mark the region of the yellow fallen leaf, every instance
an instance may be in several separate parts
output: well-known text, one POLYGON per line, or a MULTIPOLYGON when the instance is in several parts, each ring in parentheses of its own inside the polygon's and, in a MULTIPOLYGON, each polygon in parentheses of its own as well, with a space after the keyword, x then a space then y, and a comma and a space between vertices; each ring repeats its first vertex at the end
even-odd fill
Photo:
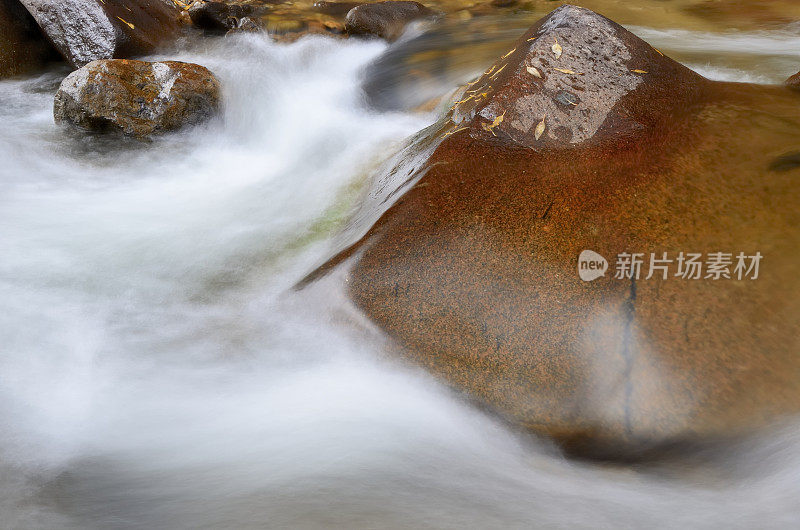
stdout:
POLYGON ((563 50, 561 46, 558 42, 556 38, 554 43, 551 48, 556 57, 556 58, 560 58, 562 54, 563 50))
POLYGON ((571 70, 567 69, 554 68, 554 70, 567 74, 572 75, 585 75, 582 73, 578 73, 571 70))
POLYGON ((465 103, 474 97, 475 97, 475 94, 473 94, 463 99, 458 101, 452 105, 451 110, 455 110, 458 106, 464 103, 465 103))
POLYGON ((535 129, 535 139, 538 140, 540 139, 546 128, 546 124, 545 122, 546 118, 546 114, 542 119, 537 125, 535 129))
POLYGON ((638 69, 634 69, 630 71, 632 72, 642 74, 646 74, 649 72, 642 70, 638 69))
POLYGON ((657 53, 659 53, 659 55, 664 56, 664 55, 658 48, 654 48, 657 53))
POLYGON ((501 67, 489 77, 492 79, 496 77, 505 67, 507 65, 504 65, 501 67))
POLYGON ((468 129, 470 127, 460 127, 462 128, 452 129, 445 134, 444 134, 443 138, 445 138, 449 136, 457 133, 464 130, 468 129))
POLYGON ((539 71, 534 67, 530 66, 525 69, 530 73, 530 74, 536 77, 541 79, 542 77, 539 71))
POLYGON ((490 125, 483 124, 483 128, 488 131, 492 133, 495 137, 496 135, 493 129, 498 126, 502 122, 504 118, 505 113, 504 111, 501 115, 496 117, 490 125))
POLYGON ((121 18, 122 17, 117 16, 116 18, 117 18, 129 27, 131 28, 129 29, 135 29, 135 26, 121 18))
POLYGON ((527 42, 532 42, 536 40, 537 38, 538 37, 533 37, 528 39, 527 38, 527 42))
POLYGON ((504 59, 510 55, 515 51, 516 51, 516 48, 514 48, 502 57, 500 58, 503 59, 504 59))

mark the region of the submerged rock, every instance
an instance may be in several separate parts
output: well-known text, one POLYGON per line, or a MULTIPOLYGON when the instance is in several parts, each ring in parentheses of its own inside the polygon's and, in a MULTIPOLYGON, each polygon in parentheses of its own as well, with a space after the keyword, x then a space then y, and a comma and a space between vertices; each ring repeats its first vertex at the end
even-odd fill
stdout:
POLYGON ((80 67, 91 61, 151 52, 159 44, 176 35, 179 27, 177 9, 159 0, 104 0, 100 2, 93 0, 72 0, 68 2, 56 0, 20 0, 59 52, 73 66, 80 67))
POLYGON ((102 60, 92 62, 69 75, 62 83, 55 97, 54 114, 56 121, 70 123, 89 130, 104 132, 109 131, 120 131, 128 136, 144 137, 155 133, 177 129, 187 124, 194 124, 209 118, 217 112, 220 104, 220 84, 214 75, 205 67, 195 64, 171 61, 153 63, 133 60, 102 60))
POLYGON ((517 2, 517 0, 493 0, 489 3, 495 7, 509 7, 514 6, 517 2))
POLYGON ((358 35, 370 35, 393 41, 400 37, 407 24, 418 19, 434 16, 436 12, 417 2, 409 1, 388 0, 380 2, 360 5, 350 10, 347 14, 345 21, 345 29, 348 33, 358 35))
POLYGON ((344 16, 352 9, 362 4, 358 2, 336 1, 329 1, 321 0, 313 3, 312 10, 325 14, 337 16, 344 16))
POLYGON ((249 27, 255 24, 250 18, 258 15, 260 11, 256 6, 245 4, 231 4, 219 1, 199 1, 192 4, 188 11, 193 24, 198 28, 215 31, 226 31, 249 27))
POLYGON ((18 0, 0 0, 0 77, 19 74, 40 66, 53 55, 53 49, 39 29, 35 21, 18 0))
POLYGON ((797 249, 800 244, 800 182, 796 170, 771 171, 773 158, 800 146, 800 104, 784 88, 711 82, 683 67, 615 23, 587 9, 564 5, 530 28, 496 64, 462 91, 443 120, 425 131, 398 157, 401 162, 376 184, 343 237, 342 251, 317 273, 347 261, 349 293, 356 304, 412 358, 455 387, 470 393, 513 421, 558 440, 576 452, 617 456, 677 442, 707 441, 741 434, 800 410, 800 277, 797 273, 797 249), (700 253, 704 262, 717 252, 726 252, 731 278, 677 278, 679 254, 700 253), (586 249, 609 259, 608 271, 591 283, 580 280, 577 257, 586 249), (763 256, 759 278, 737 280, 734 267, 738 253, 763 256), (614 275, 626 252, 643 260, 641 274, 614 275), (647 279, 650 258, 663 258, 673 259, 665 279, 660 269, 647 279))

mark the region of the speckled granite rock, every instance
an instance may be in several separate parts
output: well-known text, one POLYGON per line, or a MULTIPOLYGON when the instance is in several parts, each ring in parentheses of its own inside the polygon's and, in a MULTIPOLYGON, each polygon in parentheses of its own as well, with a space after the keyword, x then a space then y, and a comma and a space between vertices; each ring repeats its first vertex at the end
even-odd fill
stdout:
POLYGON ((65 78, 55 97, 54 115, 57 122, 69 123, 94 131, 120 131, 129 136, 144 137, 155 133, 177 129, 187 124, 197 123, 210 117, 217 112, 220 102, 220 85, 214 75, 204 67, 194 64, 170 61, 152 63, 132 60, 103 60, 92 62, 65 78))
POLYGON ((348 268, 347 288, 354 302, 414 360, 455 387, 475 396, 510 420, 550 436, 577 453, 622 456, 678 442, 707 441, 745 433, 800 410, 800 276, 796 273, 800 233, 798 169, 772 170, 775 157, 800 146, 800 104, 785 88, 711 82, 673 61, 620 26, 588 10, 565 5, 536 24, 479 79, 464 89, 441 122, 420 133, 372 189, 341 239, 341 252, 308 280, 341 263, 348 268), (614 258, 623 252, 678 256, 679 252, 708 254, 719 251, 764 255, 758 280, 655 278, 614 278, 614 258), (611 260, 612 272, 589 284, 578 277, 577 258, 587 248, 611 260))

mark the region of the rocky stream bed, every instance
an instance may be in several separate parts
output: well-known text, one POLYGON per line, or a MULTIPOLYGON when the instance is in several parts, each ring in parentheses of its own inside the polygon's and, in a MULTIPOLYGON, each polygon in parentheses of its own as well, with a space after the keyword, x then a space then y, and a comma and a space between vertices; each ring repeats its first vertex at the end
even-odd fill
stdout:
POLYGON ((800 255, 800 4, 787 0, 588 0, 579 4, 530 0, 408 2, 101 0, 0 0, 0 183, 0 238, 7 250, 0 269, 0 335, 8 350, 0 361, 0 508, 12 528, 486 527, 783 528, 800 522, 800 353, 800 255))

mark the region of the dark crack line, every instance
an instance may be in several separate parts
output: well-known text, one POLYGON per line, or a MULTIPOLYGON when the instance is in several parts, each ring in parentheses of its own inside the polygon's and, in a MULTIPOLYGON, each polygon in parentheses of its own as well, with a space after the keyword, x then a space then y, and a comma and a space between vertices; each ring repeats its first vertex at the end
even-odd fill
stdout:
POLYGON ((630 294, 624 305, 624 317, 622 354, 625 365, 623 376, 624 382, 624 404, 625 426, 626 433, 632 437, 633 431, 631 413, 631 405, 633 390, 632 372, 633 368, 632 335, 632 330, 635 313, 635 305, 637 293, 636 288, 636 279, 632 277, 631 281, 630 294))

